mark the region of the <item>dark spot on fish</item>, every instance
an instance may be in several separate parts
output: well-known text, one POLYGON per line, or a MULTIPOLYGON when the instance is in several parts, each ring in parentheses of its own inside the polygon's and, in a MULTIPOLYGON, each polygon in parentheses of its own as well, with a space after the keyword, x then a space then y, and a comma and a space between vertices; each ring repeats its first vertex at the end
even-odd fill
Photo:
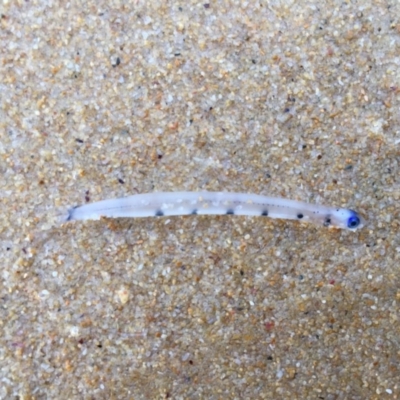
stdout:
POLYGON ((331 219, 328 215, 328 217, 326 217, 324 223, 322 224, 326 227, 330 226, 331 224, 331 219))

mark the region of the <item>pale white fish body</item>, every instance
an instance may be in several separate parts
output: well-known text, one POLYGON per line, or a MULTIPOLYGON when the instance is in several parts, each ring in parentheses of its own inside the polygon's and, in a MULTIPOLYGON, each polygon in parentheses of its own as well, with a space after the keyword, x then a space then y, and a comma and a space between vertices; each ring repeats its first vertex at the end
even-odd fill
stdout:
POLYGON ((118 218, 193 215, 230 215, 263 216, 272 218, 293 219, 315 223, 321 226, 331 226, 343 229, 355 230, 361 228, 364 224, 363 218, 353 210, 307 203, 298 201, 252 194, 242 193, 212 192, 158 192, 154 193, 140 194, 122 198, 105 200, 76 207, 69 210, 67 221, 76 220, 100 219, 101 217, 118 218))

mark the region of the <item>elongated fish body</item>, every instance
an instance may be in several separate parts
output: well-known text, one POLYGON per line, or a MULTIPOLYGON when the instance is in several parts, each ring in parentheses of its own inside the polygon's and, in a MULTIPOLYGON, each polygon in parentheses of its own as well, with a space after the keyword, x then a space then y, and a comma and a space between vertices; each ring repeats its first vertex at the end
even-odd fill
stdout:
POLYGON ((117 218, 156 217, 167 216, 194 215, 234 215, 257 216, 286 219, 294 219, 314 223, 321 226, 331 226, 343 229, 354 230, 361 228, 364 224, 363 218, 355 211, 348 209, 325 206, 292 200, 245 193, 211 192, 160 192, 134 195, 122 198, 105 200, 84 205, 70 209, 66 221, 98 219, 102 217, 117 218))
POLYGON ((243 193, 209 192, 160 192, 140 194, 122 198, 105 200, 76 207, 69 210, 67 221, 98 219, 102 217, 115 218, 132 218, 183 215, 243 215, 260 216, 273 218, 292 219, 315 223, 322 226, 331 226, 343 229, 355 230, 361 228, 364 224, 363 218, 355 211, 344 208, 330 207, 293 200, 243 193))

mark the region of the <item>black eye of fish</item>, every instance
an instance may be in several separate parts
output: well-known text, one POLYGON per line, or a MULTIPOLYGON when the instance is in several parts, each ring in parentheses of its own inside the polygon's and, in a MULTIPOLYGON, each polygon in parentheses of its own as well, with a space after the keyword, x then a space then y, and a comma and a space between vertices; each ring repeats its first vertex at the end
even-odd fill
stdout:
POLYGON ((360 225, 360 218, 356 216, 352 216, 348 219, 347 224, 348 228, 354 229, 355 228, 360 225))

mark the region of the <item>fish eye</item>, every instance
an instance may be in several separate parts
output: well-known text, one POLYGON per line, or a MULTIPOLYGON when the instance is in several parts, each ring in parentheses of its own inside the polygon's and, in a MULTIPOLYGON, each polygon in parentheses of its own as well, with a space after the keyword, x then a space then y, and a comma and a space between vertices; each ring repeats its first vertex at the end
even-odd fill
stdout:
POLYGON ((353 229, 359 226, 360 222, 360 218, 357 216, 352 216, 348 219, 347 223, 347 227, 351 229, 353 229))

